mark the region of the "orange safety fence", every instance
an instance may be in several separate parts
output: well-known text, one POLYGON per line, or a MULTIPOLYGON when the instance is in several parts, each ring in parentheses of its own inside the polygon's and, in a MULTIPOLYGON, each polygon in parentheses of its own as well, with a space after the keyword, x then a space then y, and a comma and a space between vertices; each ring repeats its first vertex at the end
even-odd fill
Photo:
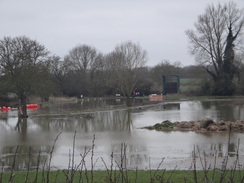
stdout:
POLYGON ((149 101, 163 101, 163 95, 160 95, 153 94, 149 95, 149 101))

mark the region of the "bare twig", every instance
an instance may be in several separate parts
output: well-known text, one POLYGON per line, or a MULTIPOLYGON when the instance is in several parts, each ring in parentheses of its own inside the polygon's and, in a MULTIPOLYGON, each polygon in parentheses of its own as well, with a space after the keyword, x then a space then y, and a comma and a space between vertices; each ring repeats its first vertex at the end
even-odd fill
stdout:
POLYGON ((226 155, 223 160, 222 163, 221 174, 220 178, 220 182, 223 182, 227 174, 228 170, 227 169, 228 159, 228 155, 226 155))
POLYGON ((194 182, 197 183, 198 181, 197 182, 197 177, 196 164, 196 160, 197 156, 196 155, 196 150, 194 145, 193 153, 192 157, 193 155, 193 162, 194 170, 193 168, 194 178, 194 182))
POLYGON ((13 172, 14 172, 15 165, 16 161, 17 151, 18 153, 19 146, 17 146, 16 149, 14 156, 14 158, 11 170, 9 180, 9 181, 7 182, 12 183, 13 179, 15 175, 13 172))
POLYGON ((31 146, 29 149, 28 159, 27 172, 25 180, 25 183, 28 183, 26 182, 30 179, 28 178, 29 174, 30 163, 31 153, 31 146))
POLYGON ((210 169, 211 165, 208 166, 206 156, 205 151, 203 151, 203 159, 202 157, 199 149, 197 146, 198 152, 198 153, 201 164, 204 174, 204 178, 206 182, 209 182, 208 173, 210 169))
POLYGON ((39 150, 37 161, 36 169, 36 173, 34 181, 34 183, 36 183, 38 179, 38 175, 40 162, 40 157, 41 151, 39 150))
POLYGON ((86 165, 85 158, 91 150, 91 149, 86 150, 88 149, 85 147, 85 149, 83 153, 84 154, 80 154, 81 158, 82 158, 80 164, 80 169, 79 173, 80 173, 79 179, 79 183, 81 183, 82 179, 83 168, 84 170, 85 168, 85 174, 88 182, 87 171, 86 165))
POLYGON ((151 175, 151 169, 150 172, 150 183, 153 183, 156 179, 157 176, 156 176, 158 172, 159 171, 162 164, 165 158, 162 158, 162 159, 157 168, 156 171, 155 170, 153 175, 151 175))
POLYGON ((67 173, 64 169, 63 172, 65 174, 66 178, 66 182, 68 183, 72 183, 74 180, 75 173, 76 173, 81 164, 81 161, 76 167, 75 162, 75 160, 74 155, 75 157, 74 153, 75 155, 75 144, 76 134, 76 130, 73 138, 72 156, 70 152, 69 153, 69 162, 68 169, 67 173))
POLYGON ((42 183, 46 183, 45 178, 46 178, 45 175, 45 168, 47 161, 47 159, 45 158, 42 169, 42 183))
POLYGON ((94 171, 94 168, 95 164, 94 163, 94 158, 93 160, 94 156, 95 140, 95 135, 94 133, 93 138, 91 152, 92 153, 91 156, 91 172, 90 170, 91 174, 91 183, 93 183, 93 177, 94 173, 93 175, 94 171))
POLYGON ((212 180, 216 179, 215 178, 216 169, 217 161, 217 151, 215 151, 214 156, 214 164, 213 169, 212 180))
POLYGON ((122 144, 121 145, 121 153, 120 164, 116 161, 115 161, 119 169, 120 174, 119 174, 121 177, 121 182, 123 183, 124 181, 128 182, 128 177, 126 163, 126 147, 127 147, 124 143, 122 144), (126 171, 126 172, 124 171, 125 169, 126 171))
POLYGON ((56 174, 54 183, 58 182, 57 181, 57 180, 60 170, 58 170, 56 174))
POLYGON ((55 146, 56 143, 58 139, 61 134, 61 131, 57 136, 52 147, 51 152, 50 150, 50 155, 47 169, 47 181, 46 179, 47 183, 49 183, 49 177, 50 179, 49 175, 51 166, 51 162, 52 156, 55 146))

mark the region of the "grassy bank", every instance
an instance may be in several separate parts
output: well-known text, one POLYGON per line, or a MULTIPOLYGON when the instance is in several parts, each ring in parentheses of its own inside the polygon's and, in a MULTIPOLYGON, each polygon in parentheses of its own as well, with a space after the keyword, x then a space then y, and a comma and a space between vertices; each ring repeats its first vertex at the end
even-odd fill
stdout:
POLYGON ((49 177, 47 177, 47 173, 39 172, 40 173, 32 172, 16 172, 12 178, 10 173, 1 173, 1 183, 7 183, 11 178, 11 182, 16 183, 32 183, 36 182, 40 183, 44 183, 48 182, 53 183, 80 183, 78 182, 87 183, 117 183, 121 182, 146 183, 193 183, 201 182, 205 183, 212 182, 218 182, 223 183, 227 182, 240 183, 244 182, 244 171, 231 171, 224 172, 220 170, 216 171, 211 170, 206 172, 204 171, 199 171, 175 170, 171 170, 167 171, 163 170, 146 171, 140 170, 130 170, 121 172, 120 170, 106 171, 92 171, 94 172, 87 171, 75 172, 74 176, 73 176, 64 170, 63 171, 59 170, 60 171, 52 171, 49 173, 49 177))

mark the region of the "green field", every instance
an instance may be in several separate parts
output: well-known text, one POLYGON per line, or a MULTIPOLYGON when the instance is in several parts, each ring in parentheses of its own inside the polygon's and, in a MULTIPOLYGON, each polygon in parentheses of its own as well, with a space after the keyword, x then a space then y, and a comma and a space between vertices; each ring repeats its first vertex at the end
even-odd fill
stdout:
POLYGON ((181 78, 180 81, 180 92, 183 93, 187 93, 198 92, 201 88, 201 79, 189 78, 181 78))
POLYGON ((127 170, 100 171, 92 171, 75 172, 74 177, 70 172, 59 170, 61 171, 55 171, 49 172, 48 176, 46 171, 45 173, 39 172, 37 175, 36 172, 18 172, 14 173, 12 179, 9 173, 2 173, 0 182, 5 183, 5 182, 20 183, 32 183, 36 182, 40 183, 44 183, 48 182, 53 183, 64 183, 71 182, 76 183, 80 182, 89 183, 119 183, 123 182, 126 183, 130 182, 137 183, 192 183, 202 182, 204 183, 211 182, 218 182, 222 183, 227 182, 234 182, 239 183, 244 182, 244 171, 237 171, 239 170, 231 171, 222 171, 218 170, 214 171, 205 171, 169 170, 168 171, 162 170, 156 170, 152 171, 148 170, 147 171, 139 170, 135 170, 131 171, 127 170))

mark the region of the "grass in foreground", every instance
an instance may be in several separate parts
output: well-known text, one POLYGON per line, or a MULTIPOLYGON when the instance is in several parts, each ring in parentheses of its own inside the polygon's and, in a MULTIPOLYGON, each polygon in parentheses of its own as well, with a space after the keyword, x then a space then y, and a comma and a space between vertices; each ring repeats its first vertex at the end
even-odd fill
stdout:
MULTIPOLYGON (((85 183, 118 183, 122 182, 147 183, 194 183, 201 182, 205 183, 212 182, 218 182, 223 183, 227 182, 240 183, 244 182, 244 170, 235 172, 235 177, 231 170, 227 172, 220 171, 208 171, 207 176, 206 176, 204 171, 198 171, 194 172, 193 170, 189 171, 185 170, 167 170, 169 171, 161 170, 155 170, 151 171, 149 170, 145 171, 141 170, 130 170, 122 172, 114 170, 110 172, 106 171, 92 171, 93 177, 91 178, 91 171, 77 172, 71 181, 64 171, 58 170, 60 171, 52 171, 49 173, 49 177, 47 180, 47 174, 40 172, 38 174, 35 172, 17 172, 13 175, 12 180, 13 183, 44 183, 48 182, 53 183, 65 183, 69 182, 78 183, 80 182, 85 183)), ((9 173, 2 173, 0 182, 4 183, 9 182, 11 174, 9 173)))

